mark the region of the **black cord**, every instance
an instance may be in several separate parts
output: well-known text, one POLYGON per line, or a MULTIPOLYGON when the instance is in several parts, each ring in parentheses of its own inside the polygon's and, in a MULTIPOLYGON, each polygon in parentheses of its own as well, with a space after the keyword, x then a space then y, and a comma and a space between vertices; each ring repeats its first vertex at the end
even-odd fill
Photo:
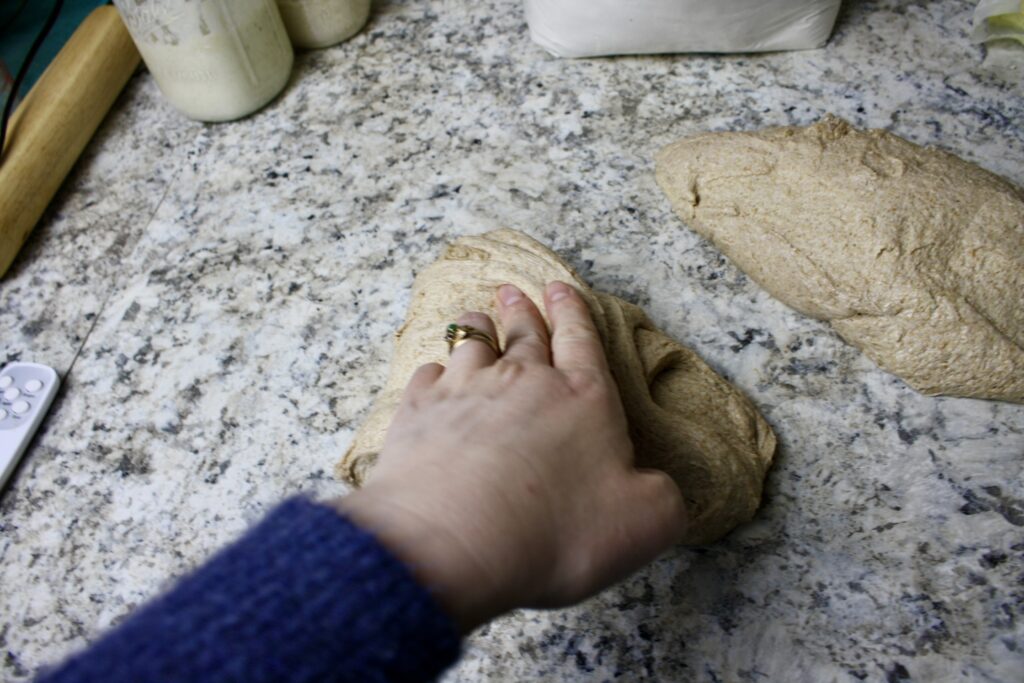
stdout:
POLYGON ((1 162, 5 143, 8 123, 18 92, 26 77, 30 66, 42 44, 53 27, 63 6, 63 0, 55 0, 54 4, 46 21, 29 50, 13 82, 5 104, 0 122, 0 160, 1 162))

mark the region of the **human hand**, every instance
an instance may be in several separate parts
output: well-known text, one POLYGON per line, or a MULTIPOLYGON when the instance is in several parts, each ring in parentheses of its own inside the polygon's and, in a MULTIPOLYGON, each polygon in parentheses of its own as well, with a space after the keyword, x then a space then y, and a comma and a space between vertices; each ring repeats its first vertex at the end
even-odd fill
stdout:
MULTIPOLYGON (((552 325, 551 336, 536 306, 516 288, 506 284, 498 292, 499 314, 507 336, 506 350, 500 358, 484 343, 472 340, 455 349, 446 368, 436 364, 423 366, 412 377, 388 434, 378 462, 364 488, 334 503, 345 515, 369 531, 405 563, 466 631, 514 607, 557 607, 575 603, 637 570, 682 536, 686 521, 683 499, 675 483, 663 472, 635 469, 625 415, 597 331, 584 301, 571 286, 557 282, 549 284, 544 300, 552 325)), ((497 337, 492 320, 481 313, 467 314, 459 321, 497 337)))

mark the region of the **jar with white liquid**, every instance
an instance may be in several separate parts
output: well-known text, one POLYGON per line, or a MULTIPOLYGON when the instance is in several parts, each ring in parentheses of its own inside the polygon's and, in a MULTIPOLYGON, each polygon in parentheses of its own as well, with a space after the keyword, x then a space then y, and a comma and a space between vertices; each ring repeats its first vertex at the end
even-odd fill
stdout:
POLYGON ((225 121, 240 118, 261 108, 281 92, 289 77, 293 62, 293 50, 274 0, 114 0, 145 63, 165 97, 187 117, 204 121, 225 121))
POLYGON ((365 24, 370 13, 371 0, 277 0, 288 33, 294 45, 303 48, 318 48, 330 46, 348 39, 357 33, 365 24))

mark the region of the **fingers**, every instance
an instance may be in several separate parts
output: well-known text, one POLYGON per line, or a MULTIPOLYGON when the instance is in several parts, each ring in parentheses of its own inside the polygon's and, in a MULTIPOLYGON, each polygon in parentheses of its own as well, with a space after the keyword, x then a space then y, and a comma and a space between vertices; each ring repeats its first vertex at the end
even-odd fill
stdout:
POLYGON ((587 374, 595 373, 608 374, 609 370, 600 336, 585 302, 577 291, 571 286, 561 282, 553 282, 548 285, 545 295, 545 305, 552 323, 551 346, 553 366, 565 372, 587 374))
POLYGON ((535 304, 520 290, 512 285, 505 285, 499 288, 497 296, 499 304, 499 314, 506 333, 506 347, 503 358, 530 363, 550 364, 550 343, 546 324, 535 304))
MULTIPOLYGON (((486 342, 469 338, 452 351, 447 365, 448 373, 457 376, 461 376, 494 364, 498 356, 486 342)), ((497 334, 494 324, 490 317, 482 313, 474 312, 465 314, 459 318, 458 324, 475 328, 489 335, 496 340, 497 334)))
POLYGON ((437 363, 429 363, 418 368, 410 379, 405 390, 406 395, 415 394, 431 387, 442 375, 444 371, 444 367, 437 363))

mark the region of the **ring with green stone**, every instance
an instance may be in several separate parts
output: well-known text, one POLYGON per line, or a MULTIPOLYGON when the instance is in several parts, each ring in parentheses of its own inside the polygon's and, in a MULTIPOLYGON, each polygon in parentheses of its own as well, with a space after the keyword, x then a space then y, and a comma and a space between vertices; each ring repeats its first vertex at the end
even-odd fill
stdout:
POLYGON ((445 340, 448 344, 450 354, 461 345, 470 341, 478 341, 486 344, 497 356, 501 356, 501 350, 499 344, 492 336, 485 332, 473 327, 453 323, 447 326, 445 336, 445 340))

